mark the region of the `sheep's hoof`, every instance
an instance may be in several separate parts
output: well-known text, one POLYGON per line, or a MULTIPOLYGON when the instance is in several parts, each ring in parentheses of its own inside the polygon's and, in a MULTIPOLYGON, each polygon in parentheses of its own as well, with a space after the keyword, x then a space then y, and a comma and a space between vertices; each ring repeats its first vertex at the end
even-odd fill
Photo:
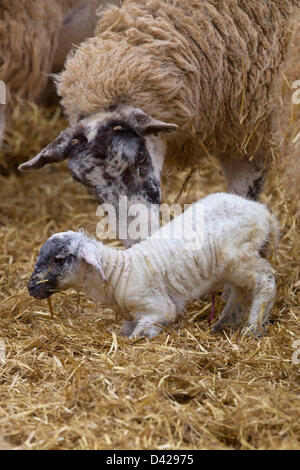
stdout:
POLYGON ((127 337, 131 337, 130 336, 133 332, 136 327, 136 323, 134 322, 124 320, 122 327, 122 334, 127 337))
POLYGON ((145 325, 141 326, 137 326, 132 333, 129 338, 132 339, 146 338, 151 339, 155 338, 157 336, 162 332, 163 326, 149 325, 145 325))
POLYGON ((235 330, 237 328, 237 324, 231 319, 230 321, 223 321, 222 319, 217 322, 211 327, 211 332, 214 334, 218 333, 225 329, 235 330))
POLYGON ((265 323, 261 326, 257 326, 252 324, 248 324, 243 328, 242 332, 245 336, 252 337, 252 338, 257 340, 263 337, 267 332, 267 327, 268 325, 269 324, 265 323))
POLYGON ((225 326, 223 322, 218 321, 218 322, 214 324, 211 328, 211 332, 214 334, 216 334, 222 331, 225 326))

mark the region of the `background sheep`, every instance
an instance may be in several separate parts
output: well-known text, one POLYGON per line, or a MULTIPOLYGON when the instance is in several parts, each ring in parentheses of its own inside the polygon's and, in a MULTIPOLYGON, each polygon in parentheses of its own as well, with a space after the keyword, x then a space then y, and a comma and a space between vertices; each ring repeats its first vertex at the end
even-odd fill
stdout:
POLYGON ((118 310, 126 321, 123 330, 127 336, 145 336, 152 338, 158 335, 162 327, 174 321, 177 314, 182 314, 188 300, 199 298, 207 292, 222 287, 225 283, 231 286, 231 294, 219 320, 214 327, 214 332, 233 324, 240 325, 245 314, 249 313, 247 325, 257 335, 266 324, 275 299, 275 281, 272 267, 261 255, 271 241, 277 241, 277 223, 264 206, 233 195, 219 193, 211 195, 195 203, 183 214, 157 232, 150 238, 125 251, 106 247, 81 233, 69 232, 57 234, 51 237, 42 248, 29 283, 29 294, 41 299, 49 297, 53 292, 71 287, 85 290, 95 301, 107 304, 118 310), (237 303, 243 306, 238 318, 234 318, 237 303))
POLYGON ((149 0, 143 3, 135 0, 127 0, 122 9, 112 8, 106 12, 98 24, 95 37, 86 42, 67 59, 65 71, 57 78, 59 94, 72 127, 30 162, 21 166, 21 170, 29 170, 70 157, 69 165, 75 178, 94 191, 99 202, 116 203, 121 195, 128 195, 129 206, 137 201, 147 204, 160 202, 160 176, 166 150, 162 138, 167 140, 166 164, 173 167, 198 166, 202 157, 217 156, 230 191, 254 199, 259 197, 272 156, 273 142, 273 118, 277 108, 272 92, 278 85, 280 67, 289 52, 288 20, 300 8, 299 0, 266 1, 254 0, 199 1, 149 0), (132 148, 133 133, 138 143, 132 148), (166 132, 172 132, 172 138, 167 138, 166 132))
POLYGON ((300 86, 300 13, 292 17, 289 27, 289 33, 290 37, 289 46, 287 57, 280 70, 280 80, 273 96, 274 103, 276 103, 277 111, 274 115, 274 120, 273 125, 275 136, 276 148, 279 155, 278 159, 280 162, 278 168, 286 190, 288 195, 292 196, 292 201, 299 213, 300 209, 299 187, 300 185, 300 86))
POLYGON ((5 126, 5 120, 9 121, 9 117, 17 99, 27 99, 34 100, 40 97, 46 86, 49 74, 52 70, 57 72, 62 69, 66 55, 74 44, 78 44, 92 34, 97 21, 96 6, 108 3, 119 4, 118 0, 107 1, 103 0, 28 0, 24 1, 16 0, 2 0, 0 14, 0 79, 6 83, 7 91, 7 106, 0 105, 0 146, 5 126))

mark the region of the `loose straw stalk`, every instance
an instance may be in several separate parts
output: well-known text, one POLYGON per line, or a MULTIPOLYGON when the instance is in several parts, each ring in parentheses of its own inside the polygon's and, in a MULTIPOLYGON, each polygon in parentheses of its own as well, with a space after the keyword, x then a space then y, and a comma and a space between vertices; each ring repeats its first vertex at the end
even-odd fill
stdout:
POLYGON ((47 301, 48 305, 51 316, 51 318, 54 318, 54 313, 52 305, 51 298, 49 297, 48 296, 47 301))

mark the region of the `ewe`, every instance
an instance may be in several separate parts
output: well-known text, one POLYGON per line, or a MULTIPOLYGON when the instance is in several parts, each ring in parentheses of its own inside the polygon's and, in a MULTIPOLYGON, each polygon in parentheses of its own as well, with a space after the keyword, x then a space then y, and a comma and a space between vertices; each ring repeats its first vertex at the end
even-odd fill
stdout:
MULTIPOLYGON (((146 0, 126 0, 122 8, 112 7, 106 11, 97 26, 95 36, 84 43, 68 57, 64 71, 57 79, 58 92, 71 126, 35 158, 19 167, 22 171, 31 170, 69 158, 69 166, 74 177, 94 192, 99 203, 106 202, 117 206, 121 195, 127 195, 129 207, 137 201, 149 206, 161 203, 161 172, 164 161, 168 169, 185 168, 201 165, 201 159, 210 154, 218 158, 230 192, 256 200, 260 193, 275 149, 292 131, 287 128, 290 122, 291 92, 282 107, 279 91, 285 76, 285 64, 293 64, 293 76, 299 71, 300 59, 298 50, 291 47, 299 30, 290 28, 290 18, 299 18, 300 0, 146 0)), ((136 241, 128 239, 127 247, 136 241)), ((288 157, 283 147, 284 158, 288 157)))

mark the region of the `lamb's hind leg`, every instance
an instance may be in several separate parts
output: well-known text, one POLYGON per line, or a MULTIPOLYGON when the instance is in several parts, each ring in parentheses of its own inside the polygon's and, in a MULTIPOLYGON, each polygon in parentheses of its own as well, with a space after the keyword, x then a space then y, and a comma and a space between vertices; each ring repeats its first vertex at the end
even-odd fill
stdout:
POLYGON ((250 333, 257 337, 262 336, 265 332, 266 328, 268 324, 269 316, 275 301, 276 291, 276 286, 275 279, 272 268, 266 260, 260 258, 260 264, 262 269, 256 272, 256 276, 255 285, 252 294, 252 298, 250 310, 247 323, 244 329, 244 333, 250 333))
MULTIPOLYGON (((248 199, 258 200, 264 185, 268 169, 268 162, 265 161, 265 156, 264 152, 262 152, 256 156, 255 160, 250 161, 245 159, 236 159, 226 155, 219 159, 221 170, 226 181, 228 192, 233 193, 248 199)), ((225 284, 222 298, 227 301, 230 297, 230 287, 225 284)), ((235 308, 237 317, 241 310, 241 306, 237 303, 235 308)))

